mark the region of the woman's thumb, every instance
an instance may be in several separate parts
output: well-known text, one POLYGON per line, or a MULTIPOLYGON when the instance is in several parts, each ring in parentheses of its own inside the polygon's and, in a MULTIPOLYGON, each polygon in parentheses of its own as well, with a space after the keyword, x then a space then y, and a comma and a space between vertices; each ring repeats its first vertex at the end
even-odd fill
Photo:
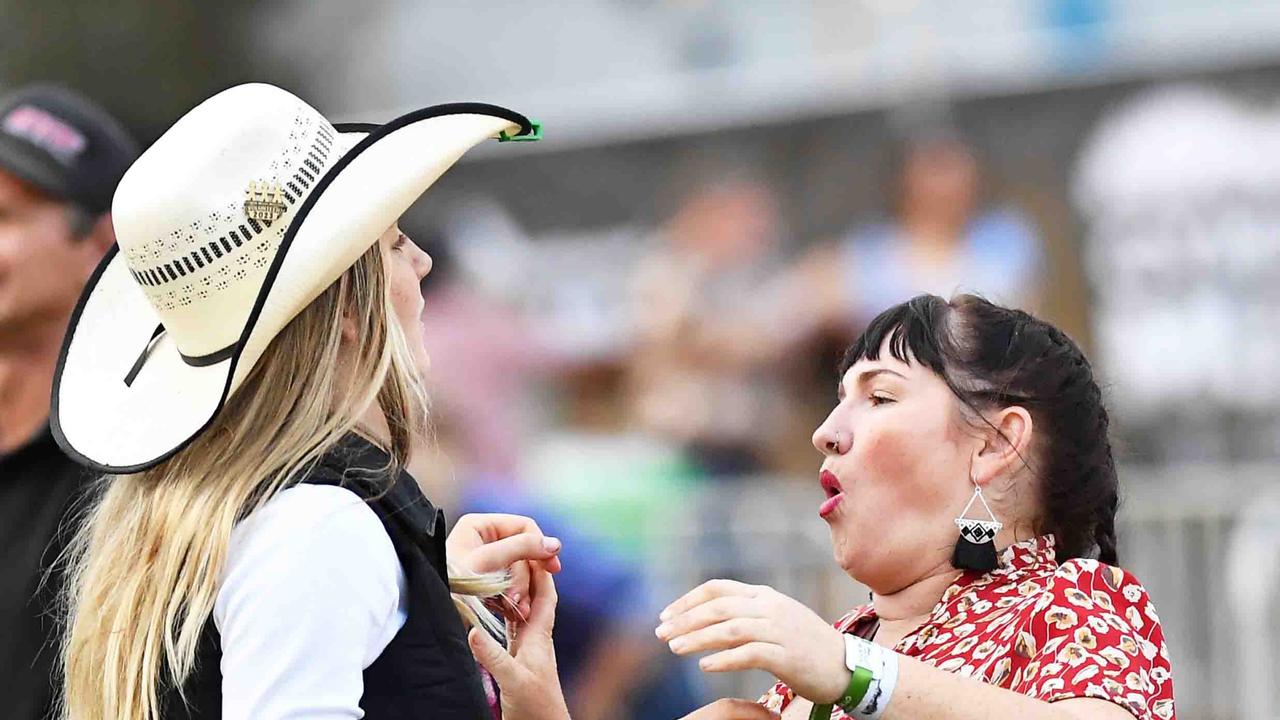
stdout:
POLYGON ((515 682, 515 674, 518 668, 513 657, 500 644, 481 628, 473 627, 468 634, 468 643, 475 658, 494 678, 501 688, 515 682))

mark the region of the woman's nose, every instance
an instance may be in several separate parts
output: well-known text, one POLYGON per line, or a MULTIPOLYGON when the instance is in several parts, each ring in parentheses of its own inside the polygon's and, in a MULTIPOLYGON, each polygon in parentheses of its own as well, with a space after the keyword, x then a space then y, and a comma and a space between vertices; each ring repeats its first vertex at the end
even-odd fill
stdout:
POLYGON ((418 259, 418 264, 417 273, 419 280, 425 279, 429 274, 433 267, 433 259, 426 251, 419 250, 420 256, 418 259))
POLYGON ((812 443, 817 450, 824 455, 839 455, 847 452, 851 434, 842 432, 835 427, 834 416, 833 412, 815 431, 812 437, 812 443))

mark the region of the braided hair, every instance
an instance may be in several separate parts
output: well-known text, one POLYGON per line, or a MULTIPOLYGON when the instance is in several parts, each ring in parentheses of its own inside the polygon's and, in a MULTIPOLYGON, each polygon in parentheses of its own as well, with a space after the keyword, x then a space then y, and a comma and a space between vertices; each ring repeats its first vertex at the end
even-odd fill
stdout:
POLYGON ((982 410, 1020 405, 1030 412, 1041 439, 1032 458, 1023 458, 1041 482, 1039 533, 1054 535, 1059 561, 1093 555, 1106 564, 1118 563, 1115 518, 1119 504, 1118 483, 1109 435, 1109 418, 1090 364, 1077 344, 1059 329, 1020 310, 1002 307, 974 295, 960 295, 949 301, 933 295, 921 295, 880 313, 846 352, 840 375, 860 359, 876 360, 887 337, 889 353, 902 362, 915 361, 937 374, 975 417, 985 419, 982 410))

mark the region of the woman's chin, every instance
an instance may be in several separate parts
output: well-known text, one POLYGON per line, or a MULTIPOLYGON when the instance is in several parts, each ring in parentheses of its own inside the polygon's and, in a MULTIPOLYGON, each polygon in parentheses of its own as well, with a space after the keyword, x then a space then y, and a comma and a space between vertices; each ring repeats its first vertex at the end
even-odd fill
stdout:
POLYGON ((837 565, 847 572, 851 572, 851 568, 861 555, 857 547, 857 543, 850 533, 837 524, 832 524, 830 528, 833 558, 837 565))

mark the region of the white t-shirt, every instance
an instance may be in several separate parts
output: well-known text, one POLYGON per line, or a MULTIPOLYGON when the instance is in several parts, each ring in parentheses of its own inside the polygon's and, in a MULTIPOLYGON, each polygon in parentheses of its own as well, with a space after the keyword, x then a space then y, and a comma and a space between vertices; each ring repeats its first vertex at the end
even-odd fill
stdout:
POLYGON ((302 484, 283 491, 234 528, 231 536, 226 574, 214 605, 213 618, 221 636, 223 720, 345 720, 364 717, 358 703, 363 693, 362 671, 376 660, 407 619, 407 582, 392 542, 374 511, 352 491, 340 487, 302 484))

